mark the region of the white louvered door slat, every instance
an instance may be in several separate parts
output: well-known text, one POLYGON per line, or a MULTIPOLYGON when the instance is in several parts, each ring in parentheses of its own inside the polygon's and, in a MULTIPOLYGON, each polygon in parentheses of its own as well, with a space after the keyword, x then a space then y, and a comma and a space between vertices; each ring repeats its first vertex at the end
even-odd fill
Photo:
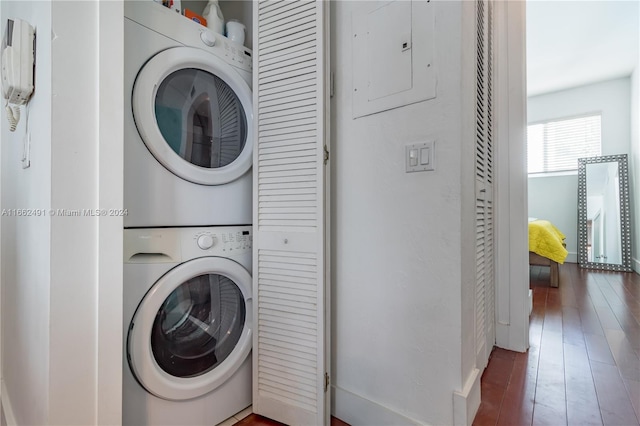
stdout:
POLYGON ((327 37, 328 1, 281 1, 265 0, 254 7, 254 56, 254 112, 257 138, 254 155, 254 283, 253 412, 290 425, 321 425, 329 422, 325 375, 328 371, 327 342, 327 323, 328 301, 325 282, 325 175, 324 152, 328 107, 326 87, 327 37))
POLYGON ((476 0, 477 45, 476 92, 476 259, 475 332, 477 366, 482 369, 487 365, 488 358, 495 342, 495 283, 494 264, 493 183, 493 94, 493 9, 492 0, 476 0))
POLYGON ((486 189, 488 194, 485 198, 487 206, 486 214, 487 234, 486 257, 487 261, 486 268, 487 285, 486 290, 486 318, 486 335, 487 361, 496 339, 495 328, 496 319, 495 296, 496 287, 495 282, 494 259, 494 208, 493 204, 494 176, 494 114, 493 110, 494 94, 493 73, 494 65, 494 30, 493 26, 494 6, 493 0, 489 0, 487 4, 487 101, 487 137, 486 141, 487 153, 486 157, 487 173, 485 181, 486 189))

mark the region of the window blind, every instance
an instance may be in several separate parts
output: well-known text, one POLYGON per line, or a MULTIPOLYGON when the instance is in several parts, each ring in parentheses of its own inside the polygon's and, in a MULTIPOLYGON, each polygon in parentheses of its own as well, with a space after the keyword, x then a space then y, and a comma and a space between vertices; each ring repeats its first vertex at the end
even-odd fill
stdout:
POLYGON ((528 126, 528 174, 566 171, 573 171, 578 169, 578 158, 601 156, 601 114, 593 115, 533 124, 528 126))

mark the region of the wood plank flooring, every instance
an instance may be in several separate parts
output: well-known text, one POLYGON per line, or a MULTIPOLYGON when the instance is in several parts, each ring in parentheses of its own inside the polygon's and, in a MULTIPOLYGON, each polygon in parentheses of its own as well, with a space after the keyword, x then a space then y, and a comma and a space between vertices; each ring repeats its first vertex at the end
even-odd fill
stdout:
MULTIPOLYGON (((287 426, 282 423, 274 421, 270 419, 254 414, 250 415, 241 421, 235 424, 235 426, 287 426)), ((348 424, 332 416, 331 419, 331 426, 349 426, 348 424)))
POLYGON ((575 264, 560 265, 560 288, 549 287, 549 268, 532 266, 530 275, 533 292, 533 309, 530 319, 530 348, 526 354, 495 348, 482 378, 482 402, 473 424, 477 426, 494 425, 593 425, 640 426, 640 275, 633 273, 619 273, 582 270, 575 264))
MULTIPOLYGON (((632 273, 597 272, 580 269, 574 264, 560 265, 560 288, 549 287, 549 267, 531 267, 530 285, 533 290, 533 309, 530 319, 530 349, 525 354, 495 348, 481 380, 482 401, 474 422, 474 426, 497 425, 570 425, 640 426, 640 295, 640 275, 632 273)), ((235 424, 239 426, 281 426, 280 423, 252 414, 235 424)), ((332 426, 349 426, 336 418, 332 418, 332 426)))

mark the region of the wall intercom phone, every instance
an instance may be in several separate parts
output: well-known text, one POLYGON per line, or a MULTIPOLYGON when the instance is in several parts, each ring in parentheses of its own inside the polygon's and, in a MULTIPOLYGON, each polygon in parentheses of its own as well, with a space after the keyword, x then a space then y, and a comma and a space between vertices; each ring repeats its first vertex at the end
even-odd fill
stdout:
POLYGON ((27 103, 34 89, 34 72, 35 30, 31 25, 21 19, 8 19, 2 42, 1 65, 2 90, 11 131, 15 131, 17 125, 20 118, 20 106, 27 103), (14 104, 13 108, 8 104, 14 104))

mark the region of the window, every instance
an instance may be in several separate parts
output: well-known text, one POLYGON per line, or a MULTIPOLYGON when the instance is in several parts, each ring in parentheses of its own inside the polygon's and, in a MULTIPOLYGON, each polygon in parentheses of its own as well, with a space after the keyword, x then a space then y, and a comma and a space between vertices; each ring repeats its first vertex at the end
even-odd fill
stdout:
POLYGON ((592 115, 532 124, 528 126, 528 174, 573 171, 578 169, 578 158, 601 156, 601 114, 592 115))

